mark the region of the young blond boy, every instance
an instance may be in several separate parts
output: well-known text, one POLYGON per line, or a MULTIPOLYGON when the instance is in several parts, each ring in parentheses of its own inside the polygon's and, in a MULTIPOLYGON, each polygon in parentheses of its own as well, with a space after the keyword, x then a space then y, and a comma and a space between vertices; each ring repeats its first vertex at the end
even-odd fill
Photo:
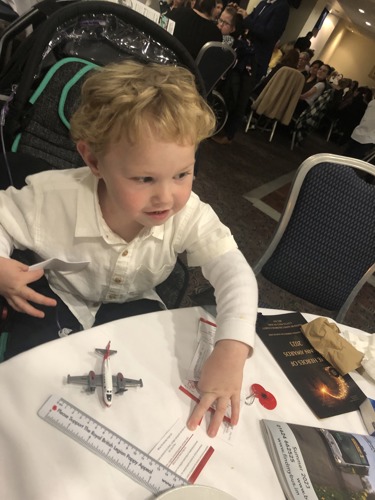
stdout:
POLYGON ((28 177, 27 186, 20 190, 10 188, 0 193, 0 292, 15 311, 10 344, 24 338, 25 345, 44 330, 46 337, 36 342, 50 341, 55 322, 60 327, 59 315, 69 315, 76 324, 71 330, 87 329, 99 323, 98 317, 113 306, 124 316, 139 303, 147 306, 141 312, 149 312, 147 304, 159 304, 154 287, 164 281, 173 269, 178 254, 186 251, 189 266, 201 266, 203 273, 215 289, 217 305, 217 341, 213 352, 203 367, 199 388, 201 400, 188 420, 188 427, 193 430, 212 403, 216 402, 216 411, 209 424, 208 435, 215 436, 230 400, 232 406, 231 419, 233 425, 238 423, 243 366, 253 346, 257 305, 257 287, 255 277, 227 228, 219 220, 213 210, 192 192, 195 152, 199 143, 210 135, 214 128, 213 114, 196 89, 192 74, 183 68, 125 61, 96 70, 83 85, 81 105, 71 120, 71 135, 87 167, 58 171, 48 171, 28 177), (43 270, 29 271, 28 266, 9 257, 14 249, 32 249, 41 261, 55 256, 64 261, 89 261, 85 268, 77 271, 45 270, 48 285, 40 292, 35 284, 42 282, 43 270), (18 322, 22 326, 15 335, 18 322))

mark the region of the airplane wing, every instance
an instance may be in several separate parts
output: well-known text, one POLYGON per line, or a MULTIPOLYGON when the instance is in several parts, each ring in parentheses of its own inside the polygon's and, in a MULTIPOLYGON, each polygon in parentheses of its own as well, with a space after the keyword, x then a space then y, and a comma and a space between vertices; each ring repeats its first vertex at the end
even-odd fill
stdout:
POLYGON ((89 392, 94 392, 96 388, 96 387, 104 385, 103 384, 103 379, 102 375, 97 375, 92 371, 90 371, 88 375, 76 376, 72 376, 68 375, 67 378, 67 383, 82 385, 86 385, 89 392))
MULTIPOLYGON (((90 371, 88 375, 76 376, 67 375, 67 383, 75 384, 80 385, 86 385, 89 392, 94 392, 97 386, 103 386, 103 374, 96 375, 93 371, 90 371)), ((121 394, 127 390, 132 387, 143 387, 143 383, 142 379, 138 379, 140 380, 125 378, 122 373, 119 372, 117 375, 113 375, 112 378, 113 387, 117 388, 116 389, 116 393, 121 394)))
POLYGON ((129 387, 143 387, 143 383, 142 379, 137 380, 135 379, 124 378, 123 374, 119 372, 117 375, 113 375, 112 377, 113 387, 117 388, 116 393, 122 394, 123 392, 127 391, 129 387))

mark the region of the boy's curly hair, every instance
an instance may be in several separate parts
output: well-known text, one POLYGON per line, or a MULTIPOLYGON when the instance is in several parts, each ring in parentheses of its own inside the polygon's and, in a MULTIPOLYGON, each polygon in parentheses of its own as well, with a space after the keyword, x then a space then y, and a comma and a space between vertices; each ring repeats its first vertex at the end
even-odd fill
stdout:
POLYGON ((213 133, 215 125, 214 114, 197 90, 193 75, 185 68, 152 64, 143 64, 129 60, 99 68, 92 73, 82 85, 81 103, 71 119, 71 136, 74 142, 85 140, 96 154, 105 153, 111 143, 116 143, 123 137, 131 144, 138 143, 146 133, 150 132, 161 140, 186 145, 197 145, 213 133))

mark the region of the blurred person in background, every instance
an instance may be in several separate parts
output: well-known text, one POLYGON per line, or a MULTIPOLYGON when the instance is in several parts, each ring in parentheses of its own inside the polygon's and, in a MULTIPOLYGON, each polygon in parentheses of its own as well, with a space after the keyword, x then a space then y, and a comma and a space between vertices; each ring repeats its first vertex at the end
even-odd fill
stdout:
POLYGON ((235 105, 233 111, 229 113, 228 119, 225 126, 223 135, 218 135, 213 137, 214 141, 221 144, 230 144, 241 125, 247 109, 251 93, 262 77, 266 75, 270 59, 276 43, 281 37, 285 29, 288 20, 290 7, 287 0, 272 0, 270 1, 262 0, 248 16, 245 10, 240 8, 235 4, 238 11, 244 18, 244 22, 243 26, 247 33, 247 38, 249 42, 249 51, 247 55, 248 61, 244 66, 243 70, 239 71, 240 66, 238 65, 230 72, 234 80, 233 85, 233 89, 235 89, 235 105))
POLYGON ((303 94, 312 88, 317 82, 317 73, 320 67, 324 64, 322 60, 316 60, 311 63, 309 71, 306 77, 305 83, 303 88, 302 90, 302 94, 303 94))
POLYGON ((182 7, 174 9, 165 15, 176 22, 173 35, 183 44, 195 60, 200 50, 205 43, 212 41, 222 41, 222 34, 215 22, 212 21, 213 13, 216 8, 216 0, 201 0, 196 3, 194 8, 186 7, 182 7))
POLYGON ((375 104, 374 95, 368 104, 365 112, 359 124, 354 129, 351 135, 348 145, 344 154, 348 156, 361 159, 373 148, 375 147, 375 104))
POLYGON ((301 95, 295 111, 295 116, 299 116, 303 111, 312 106, 316 99, 328 88, 328 84, 327 79, 330 75, 331 71, 331 67, 327 64, 323 64, 317 71, 317 82, 307 91, 301 95))

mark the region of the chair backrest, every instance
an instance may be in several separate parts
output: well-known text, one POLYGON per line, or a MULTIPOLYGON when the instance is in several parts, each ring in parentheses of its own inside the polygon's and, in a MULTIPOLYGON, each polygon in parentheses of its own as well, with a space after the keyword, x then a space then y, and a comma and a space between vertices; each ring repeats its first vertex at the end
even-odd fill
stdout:
POLYGON ((285 207, 274 236, 267 250, 254 268, 255 274, 261 274, 272 283, 293 294, 316 305, 337 313, 336 319, 341 322, 355 295, 375 270, 375 185, 368 183, 358 174, 367 173, 375 176, 375 167, 361 160, 330 154, 317 154, 304 161, 298 169, 285 207))
POLYGON ((279 120, 284 125, 289 125, 299 99, 305 80, 301 72, 295 69, 288 67, 281 67, 269 81, 261 93, 252 105, 252 108, 257 114, 266 116, 267 118, 279 120))
POLYGON ((206 93, 210 94, 219 81, 235 63, 236 59, 236 54, 232 47, 223 42, 215 42, 207 42, 200 50, 196 59, 196 63, 203 80, 205 87, 206 93))

